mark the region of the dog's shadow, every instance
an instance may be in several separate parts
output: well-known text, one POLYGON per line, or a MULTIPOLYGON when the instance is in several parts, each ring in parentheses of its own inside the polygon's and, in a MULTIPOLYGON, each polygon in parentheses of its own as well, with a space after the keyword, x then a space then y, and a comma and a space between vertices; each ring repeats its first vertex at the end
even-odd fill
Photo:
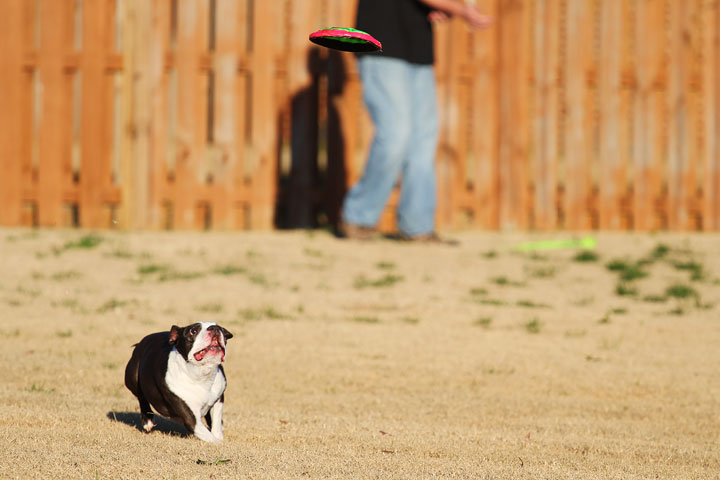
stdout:
MULTIPOLYGON (((183 426, 155 414, 153 420, 156 425, 153 429, 151 433, 157 431, 167 435, 183 437, 190 437, 191 435, 183 426)), ((131 426, 143 433, 145 433, 142 427, 141 418, 139 413, 131 412, 121 412, 111 411, 106 415, 109 420, 131 426)))

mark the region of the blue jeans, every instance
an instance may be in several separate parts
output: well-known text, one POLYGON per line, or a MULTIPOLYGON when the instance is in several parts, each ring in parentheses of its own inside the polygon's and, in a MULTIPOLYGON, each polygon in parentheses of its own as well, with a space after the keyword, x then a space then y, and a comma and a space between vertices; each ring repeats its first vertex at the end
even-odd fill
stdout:
POLYGON ((348 223, 366 227, 376 226, 390 194, 399 177, 401 178, 401 193, 397 211, 398 228, 401 233, 411 236, 427 234, 434 231, 436 200, 436 185, 435 164, 438 130, 436 88, 434 70, 431 65, 418 65, 394 58, 374 56, 361 56, 357 62, 363 85, 364 100, 375 126, 375 132, 369 155, 362 178, 347 194, 343 207, 343 220, 348 223))

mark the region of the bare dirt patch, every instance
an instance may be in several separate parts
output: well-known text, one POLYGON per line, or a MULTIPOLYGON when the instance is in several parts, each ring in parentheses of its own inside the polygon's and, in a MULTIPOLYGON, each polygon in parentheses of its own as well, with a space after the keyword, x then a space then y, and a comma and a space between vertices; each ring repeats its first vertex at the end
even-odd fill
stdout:
POLYGON ((600 235, 595 256, 573 250, 519 254, 511 248, 524 240, 570 235, 459 234, 460 247, 339 241, 322 232, 228 234, 99 232, 0 230, 0 478, 482 478, 581 478, 585 479, 678 478, 719 479, 720 465, 720 252, 718 235, 600 235), (195 321, 216 321, 233 332, 226 361, 225 441, 219 446, 204 444, 168 420, 149 436, 140 432, 137 401, 123 386, 123 372, 133 344, 146 334, 195 321))

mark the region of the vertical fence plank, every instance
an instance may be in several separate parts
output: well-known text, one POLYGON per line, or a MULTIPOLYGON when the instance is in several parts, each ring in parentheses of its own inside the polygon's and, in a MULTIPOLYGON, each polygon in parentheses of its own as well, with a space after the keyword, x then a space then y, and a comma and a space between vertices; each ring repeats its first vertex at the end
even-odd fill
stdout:
MULTIPOLYGON (((498 29, 494 26, 487 30, 474 34, 474 44, 477 51, 474 78, 472 121, 475 130, 468 132, 476 163, 473 177, 475 197, 474 202, 476 227, 495 230, 499 226, 498 181, 498 138, 498 101, 499 87, 497 79, 498 67, 498 29)), ((498 16, 498 0, 482 0, 477 4, 481 10, 496 20, 498 16)))
POLYGON ((564 198, 565 226, 571 229, 588 229, 591 225, 589 208, 591 181, 590 174, 590 164, 594 160, 593 97, 589 83, 591 78, 594 58, 593 19, 593 2, 589 1, 569 1, 567 16, 567 81, 566 85, 567 103, 567 131, 565 151, 565 173, 563 181, 565 194, 564 198))
POLYGON ((238 157, 245 133, 239 130, 238 125, 242 110, 239 97, 239 51, 240 39, 244 32, 244 27, 239 24, 241 4, 236 0, 217 0, 215 15, 216 29, 213 62, 214 82, 214 118, 213 157, 214 162, 213 181, 216 191, 212 203, 213 227, 225 230, 235 228, 232 196, 232 192, 235 187, 234 180, 239 165, 238 157))
POLYGON ((0 54, 0 90, 4 99, 3 106, 0 110, 0 177, 0 225, 16 225, 21 223, 22 204, 21 200, 22 172, 22 142, 27 141, 23 137, 23 123, 19 120, 23 118, 23 76, 22 67, 25 50, 23 44, 23 0, 11 0, 3 3, 4 9, 0 14, 0 45, 5 46, 0 54))
POLYGON ((705 137, 703 191, 703 230, 720 230, 720 0, 716 0, 712 4, 706 3, 703 15, 705 36, 706 40, 703 50, 704 54, 704 72, 705 109, 704 113, 705 137))
POLYGON ((72 183, 72 170, 70 162, 72 131, 72 94, 71 79, 67 72, 65 63, 72 44, 73 6, 71 0, 42 0, 40 3, 41 33, 37 72, 42 86, 42 96, 38 124, 39 134, 38 157, 38 221, 41 226, 60 226, 64 224, 63 218, 64 193, 72 183))
POLYGON ((529 31, 528 23, 529 9, 527 0, 500 0, 499 17, 495 27, 500 29, 500 65, 499 80, 500 84, 499 113, 500 146, 499 150, 500 204, 500 229, 523 229, 528 227, 528 176, 527 172, 528 140, 530 127, 528 103, 529 91, 528 79, 530 70, 527 44, 529 31))
POLYGON ((106 67, 107 58, 111 46, 112 26, 106 22, 110 5, 106 0, 90 0, 83 3, 82 37, 83 41, 80 68, 82 77, 81 138, 80 197, 79 202, 80 224, 86 228, 110 227, 109 217, 103 212, 104 193, 109 185, 111 178, 110 160, 111 130, 112 85, 106 67))
POLYGON ((633 152, 634 172, 633 185, 633 224, 635 229, 642 231, 660 228, 662 224, 659 220, 657 203, 661 194, 661 181, 663 169, 663 157, 665 148, 663 91, 666 83, 664 64, 665 60, 664 49, 665 14, 663 0, 636 0, 635 24, 635 54, 638 89, 635 96, 635 102, 633 152))
POLYGON ((273 218, 277 187, 277 142, 274 81, 277 56, 281 50, 277 44, 281 41, 275 33, 274 29, 262 27, 266 25, 274 25, 282 16, 282 5, 277 2, 254 0, 253 17, 252 57, 250 61, 252 93, 251 135, 250 139, 252 156, 249 160, 252 166, 253 175, 251 203, 252 209, 249 224, 253 229, 270 229, 273 225, 273 218))
POLYGON ((536 3, 536 15, 533 23, 535 60, 534 65, 534 79, 535 83, 533 133, 533 183, 534 187, 533 210, 534 228, 545 230, 556 228, 557 222, 557 191, 558 133, 560 108, 559 73, 562 67, 560 63, 560 0, 541 0, 536 3))
MULTIPOLYGON (((175 140, 170 136, 175 133, 171 128, 170 109, 170 69, 167 61, 170 50, 172 26, 171 9, 171 0, 152 0, 151 14, 153 19, 138 32, 138 49, 142 49, 145 43, 152 46, 149 52, 142 54, 138 53, 139 78, 137 82, 138 96, 135 102, 136 114, 135 119, 140 129, 147 133, 149 144, 147 171, 145 165, 139 164, 136 180, 140 186, 148 184, 148 209, 147 218, 153 228, 166 228, 172 225, 172 211, 169 207, 168 168, 169 157, 174 150, 170 147, 175 140)), ((143 145, 138 144, 138 151, 143 145)))
POLYGON ((452 21, 456 25, 443 25, 440 34, 442 48, 437 53, 441 59, 437 69, 439 102, 441 106, 439 113, 440 132, 436 163, 437 187, 437 196, 446 200, 437 207, 436 222, 440 226, 453 224, 460 203, 460 199, 467 188, 467 184, 465 172, 469 153, 465 134, 468 124, 470 102, 468 96, 467 63, 470 52, 468 50, 468 33, 457 18, 452 21))
POLYGON ((692 114, 692 98, 689 86, 693 73, 692 50, 690 15, 691 5, 687 2, 668 2, 668 19, 670 26, 668 33, 669 41, 669 58, 668 89, 666 98, 668 117, 668 146, 667 207, 669 228, 676 230, 687 230, 690 225, 690 199, 693 189, 693 164, 695 151, 692 136, 694 129, 692 114))
POLYGON ((172 98, 171 102, 176 102, 177 114, 177 129, 174 148, 175 152, 174 178, 171 197, 173 209, 173 228, 190 229, 197 227, 196 214, 199 192, 199 184, 205 180, 201 174, 201 160, 205 153, 205 130, 204 126, 206 92, 201 77, 200 69, 201 55, 206 45, 202 21, 204 17, 202 13, 206 3, 199 0, 179 0, 178 4, 177 17, 177 46, 174 57, 177 75, 177 98, 172 98))
POLYGON ((627 47, 624 43, 624 31, 627 18, 624 9, 627 0, 602 0, 601 5, 600 57, 599 86, 599 133, 600 137, 599 146, 599 228, 616 230, 623 227, 621 205, 625 195, 626 175, 626 166, 628 162, 628 145, 627 130, 628 106, 623 96, 622 77, 627 47))

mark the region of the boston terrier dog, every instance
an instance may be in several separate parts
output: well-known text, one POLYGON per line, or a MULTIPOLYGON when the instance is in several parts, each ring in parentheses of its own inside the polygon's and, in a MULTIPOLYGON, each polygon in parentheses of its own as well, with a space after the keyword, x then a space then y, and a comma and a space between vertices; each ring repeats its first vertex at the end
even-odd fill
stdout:
POLYGON ((173 325, 169 332, 159 332, 148 335, 136 345, 125 371, 125 385, 139 400, 143 430, 150 432, 154 426, 152 406, 159 414, 184 425, 188 431, 204 441, 218 443, 223 439, 222 413, 226 378, 221 363, 225 359, 226 342, 233 335, 224 328, 211 321, 189 325, 183 328, 173 325), (207 428, 202 421, 203 417, 207 423, 207 428))

